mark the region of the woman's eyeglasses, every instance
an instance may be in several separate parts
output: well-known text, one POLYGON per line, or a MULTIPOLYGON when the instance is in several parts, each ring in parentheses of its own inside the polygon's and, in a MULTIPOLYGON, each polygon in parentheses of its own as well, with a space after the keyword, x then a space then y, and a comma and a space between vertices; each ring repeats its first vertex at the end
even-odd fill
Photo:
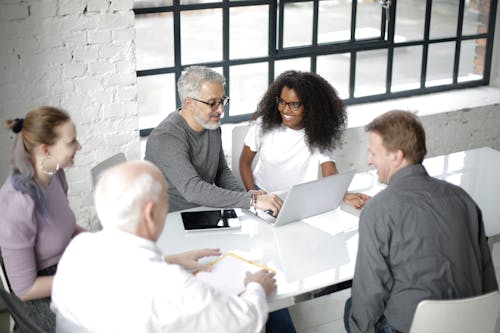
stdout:
POLYGON ((302 106, 302 102, 296 102, 298 101, 291 102, 287 102, 279 97, 276 97, 276 103, 278 107, 278 108, 285 109, 286 106, 290 106, 288 107, 293 111, 298 111, 302 106))

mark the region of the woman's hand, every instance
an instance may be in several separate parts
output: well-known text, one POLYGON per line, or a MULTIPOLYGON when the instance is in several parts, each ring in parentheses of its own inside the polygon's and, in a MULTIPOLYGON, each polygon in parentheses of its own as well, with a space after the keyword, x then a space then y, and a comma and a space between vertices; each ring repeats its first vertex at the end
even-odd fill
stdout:
POLYGON ((361 193, 355 193, 347 192, 344 196, 343 201, 347 204, 359 209, 363 208, 366 203, 371 197, 365 194, 361 193))

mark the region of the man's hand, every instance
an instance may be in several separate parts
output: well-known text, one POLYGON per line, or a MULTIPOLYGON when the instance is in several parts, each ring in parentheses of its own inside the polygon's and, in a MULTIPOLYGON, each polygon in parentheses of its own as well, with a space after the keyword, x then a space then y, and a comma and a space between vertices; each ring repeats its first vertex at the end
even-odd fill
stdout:
POLYGON ((179 265, 188 270, 207 270, 208 266, 199 264, 198 261, 200 258, 212 256, 219 256, 222 254, 218 248, 216 249, 204 249, 194 250, 173 255, 169 256, 165 256, 165 261, 170 264, 175 264, 179 265))
POLYGON ((353 193, 347 192, 344 197, 343 200, 345 203, 359 209, 363 208, 366 203, 371 197, 365 194, 361 193, 353 193))
POLYGON ((244 282, 246 287, 247 283, 254 282, 259 283, 263 288, 265 292, 266 296, 268 296, 275 292, 277 288, 275 276, 275 273, 265 270, 261 270, 255 273, 246 272, 246 276, 244 282))
POLYGON ((263 194, 257 195, 256 209, 257 208, 263 210, 272 210, 273 214, 273 216, 277 216, 283 204, 283 202, 281 198, 279 198, 276 194, 268 193, 270 194, 265 193, 267 194, 263 194))

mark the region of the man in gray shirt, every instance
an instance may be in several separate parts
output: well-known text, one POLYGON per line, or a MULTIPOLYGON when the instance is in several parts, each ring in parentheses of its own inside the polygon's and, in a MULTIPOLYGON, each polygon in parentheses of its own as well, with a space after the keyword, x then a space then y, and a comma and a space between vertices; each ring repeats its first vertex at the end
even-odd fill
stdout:
POLYGON ((362 211, 359 224, 359 243, 351 295, 351 299, 346 302, 345 323, 348 332, 409 332, 417 304, 423 299, 454 299, 476 296, 498 289, 493 266, 486 239, 480 209, 466 192, 459 187, 429 176, 422 162, 426 153, 424 128, 413 113, 398 110, 388 112, 373 120, 366 128, 369 133, 368 154, 368 163, 377 169, 379 181, 389 186, 371 199, 362 211))
POLYGON ((209 68, 200 66, 193 66, 186 69, 177 83, 179 95, 182 101, 182 108, 172 113, 153 130, 147 141, 145 159, 154 163, 162 170, 168 182, 170 198, 169 202, 170 212, 198 206, 227 208, 231 207, 246 208, 254 207, 266 210, 272 210, 275 216, 279 211, 283 201, 275 194, 267 194, 261 191, 251 191, 246 193, 227 165, 222 146, 220 124, 220 120, 229 99, 224 93, 225 80, 223 76, 209 68))

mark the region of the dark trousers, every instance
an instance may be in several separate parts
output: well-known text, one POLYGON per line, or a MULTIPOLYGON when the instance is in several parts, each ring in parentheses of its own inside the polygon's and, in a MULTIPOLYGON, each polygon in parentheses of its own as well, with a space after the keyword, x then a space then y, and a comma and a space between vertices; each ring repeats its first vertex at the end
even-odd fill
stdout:
MULTIPOLYGON (((386 318, 383 315, 378 322, 375 327, 375 332, 378 333, 398 333, 400 332, 396 330, 390 326, 387 322, 386 318)), ((344 314, 344 326, 346 330, 347 333, 350 333, 350 329, 349 320, 352 304, 352 299, 350 298, 346 301, 345 305, 344 314)))
POLYGON ((273 312, 270 312, 266 324, 266 333, 295 333, 296 331, 293 324, 289 311, 286 307, 285 309, 278 310, 273 312))

